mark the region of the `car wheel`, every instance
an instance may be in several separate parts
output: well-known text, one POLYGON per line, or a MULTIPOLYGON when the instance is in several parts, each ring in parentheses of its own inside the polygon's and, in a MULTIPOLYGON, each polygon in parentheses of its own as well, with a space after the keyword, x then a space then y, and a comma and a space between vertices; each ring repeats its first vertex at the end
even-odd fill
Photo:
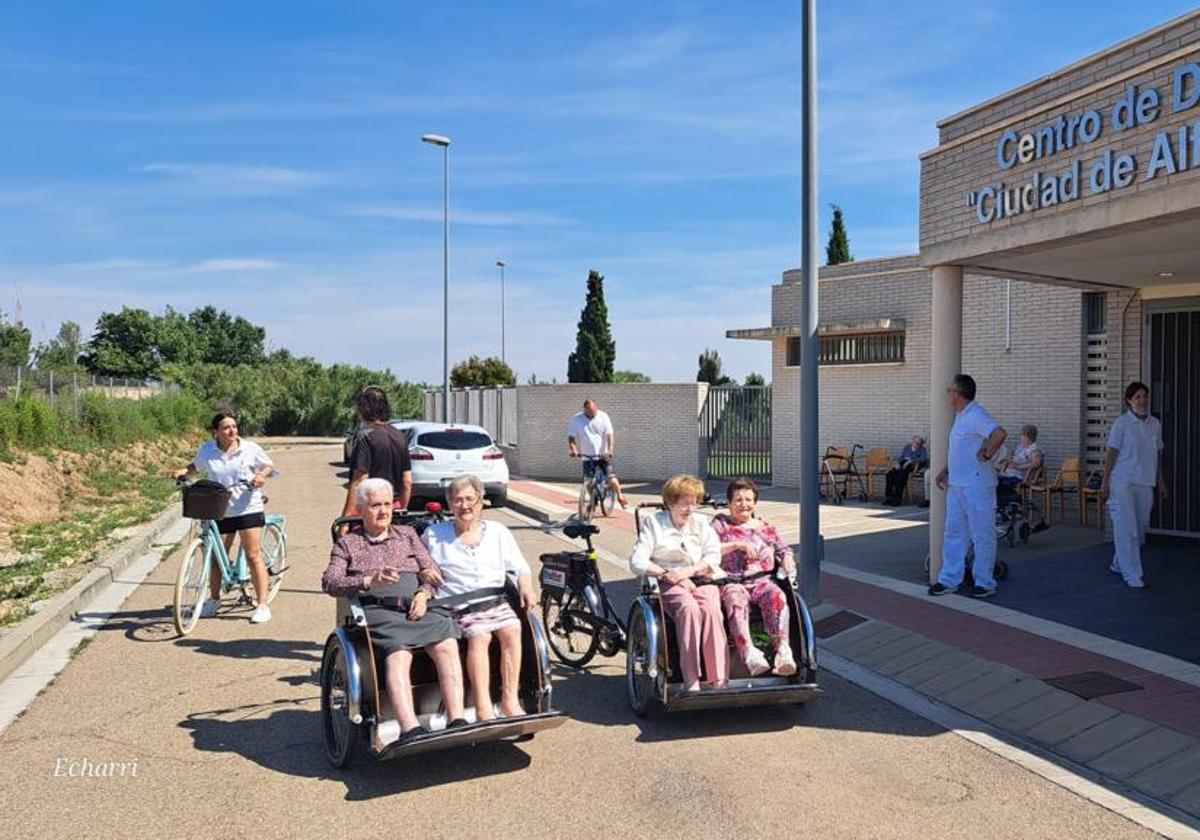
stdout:
POLYGON ((507 490, 494 494, 489 497, 492 508, 500 508, 506 506, 507 502, 507 490))

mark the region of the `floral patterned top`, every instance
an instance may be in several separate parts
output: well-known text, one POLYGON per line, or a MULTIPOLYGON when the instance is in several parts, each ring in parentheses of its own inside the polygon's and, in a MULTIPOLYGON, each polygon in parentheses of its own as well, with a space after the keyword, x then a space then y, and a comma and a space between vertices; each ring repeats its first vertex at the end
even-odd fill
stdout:
POLYGON ((735 577, 761 572, 770 572, 776 567, 776 561, 792 557, 791 547, 781 539, 773 526, 763 520, 753 518, 747 523, 736 525, 728 514, 719 514, 712 519, 712 526, 722 543, 747 541, 757 548, 752 557, 743 551, 735 551, 722 555, 721 564, 723 569, 735 577))
MULTIPOLYGON (((329 564, 322 577, 322 589, 331 596, 351 596, 363 592, 363 577, 386 567, 397 568, 402 575, 439 568, 413 528, 402 525, 393 525, 379 540, 372 540, 362 531, 353 531, 340 538, 332 549, 329 564)), ((418 589, 433 597, 435 589, 423 581, 418 589)))

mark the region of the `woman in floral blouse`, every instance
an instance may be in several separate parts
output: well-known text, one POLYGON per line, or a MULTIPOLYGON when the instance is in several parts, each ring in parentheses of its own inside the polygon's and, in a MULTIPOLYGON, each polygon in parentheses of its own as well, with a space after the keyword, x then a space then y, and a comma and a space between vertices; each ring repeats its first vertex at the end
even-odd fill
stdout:
POLYGON ((786 677, 796 673, 796 666, 789 642, 789 614, 783 591, 770 578, 779 563, 790 576, 796 570, 791 549, 779 536, 774 527, 754 515, 759 493, 757 485, 749 479, 737 478, 726 489, 730 512, 714 517, 712 524, 721 542, 721 566, 731 580, 721 587, 721 600, 738 653, 753 677, 772 669, 764 654, 751 643, 749 621, 750 604, 757 605, 762 613, 765 626, 775 648, 773 673, 786 677), (767 572, 745 583, 736 583, 739 579, 767 572))
POLYGON ((367 617, 372 646, 384 652, 388 693, 401 727, 401 741, 425 733, 415 712, 410 675, 413 651, 423 647, 434 662, 450 728, 468 724, 463 715, 463 681, 457 641, 460 634, 454 619, 446 612, 426 606, 443 579, 440 570, 412 528, 393 524, 393 489, 389 481, 379 478, 363 480, 356 489, 357 509, 363 513, 363 531, 346 533, 335 545, 322 580, 323 591, 334 596, 358 595, 367 617))

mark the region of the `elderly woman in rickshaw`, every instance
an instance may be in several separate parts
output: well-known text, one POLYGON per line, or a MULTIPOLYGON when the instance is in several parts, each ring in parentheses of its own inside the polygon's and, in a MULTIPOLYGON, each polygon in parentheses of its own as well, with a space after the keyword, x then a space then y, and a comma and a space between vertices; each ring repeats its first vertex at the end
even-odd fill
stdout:
POLYGON ((333 597, 358 595, 365 612, 372 646, 384 654, 387 689, 401 729, 401 740, 424 733, 415 712, 410 674, 414 649, 424 648, 434 663, 450 727, 464 726, 463 688, 458 646, 459 630, 450 614, 427 606, 443 576, 413 528, 393 523, 393 486, 383 478, 371 478, 358 483, 354 500, 363 517, 363 529, 344 534, 332 548, 329 564, 322 577, 322 589, 333 597))
POLYGON ((694 512, 705 496, 703 482, 689 475, 677 475, 665 483, 662 493, 664 509, 643 520, 629 564, 633 573, 658 579, 663 608, 675 624, 684 692, 699 692, 701 659, 710 687, 719 688, 727 685, 729 673, 727 641, 717 586, 704 586, 697 583, 722 577, 719 539, 706 518, 694 512))
MULTIPOLYGON (((447 597, 468 593, 478 589, 504 587, 509 574, 516 576, 521 608, 528 611, 536 604, 530 568, 510 531, 501 523, 483 519, 484 486, 476 476, 466 475, 452 480, 446 488, 446 497, 454 519, 427 527, 422 538, 445 578, 438 593, 447 597)), ((518 697, 522 650, 522 622, 506 600, 479 609, 467 609, 458 614, 458 626, 467 644, 466 663, 477 721, 495 719, 490 688, 490 645, 494 636, 499 643, 501 688, 500 714, 507 717, 525 714, 518 697)))
POLYGON ((797 669, 789 641, 789 614, 784 592, 769 578, 779 565, 790 576, 796 571, 791 547, 781 539, 773 526, 755 516, 759 493, 758 485, 746 478, 737 478, 728 485, 726 496, 730 512, 715 516, 712 525, 721 542, 721 566, 730 578, 721 588, 721 598, 735 645, 751 676, 757 676, 772 669, 765 656, 752 642, 749 623, 750 604, 758 606, 775 650, 773 673, 780 676, 794 675, 797 669))

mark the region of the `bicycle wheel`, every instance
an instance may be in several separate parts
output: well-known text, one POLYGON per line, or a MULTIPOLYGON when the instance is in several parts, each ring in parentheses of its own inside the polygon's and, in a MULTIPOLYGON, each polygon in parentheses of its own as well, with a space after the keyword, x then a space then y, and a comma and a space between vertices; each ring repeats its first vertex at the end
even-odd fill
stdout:
POLYGON ((189 544, 182 558, 176 582, 173 607, 174 626, 180 635, 187 635, 193 630, 199 618, 201 609, 209 583, 210 560, 206 544, 202 540, 196 539, 189 544))
POLYGON ((349 689, 350 683, 344 653, 340 641, 334 636, 328 640, 322 660, 321 675, 321 700, 320 705, 327 758, 334 767, 345 768, 365 753, 362 727, 350 720, 349 689))
POLYGON ((608 517, 612 511, 615 499, 611 486, 606 483, 602 488, 598 488, 597 497, 597 504, 603 517, 608 517))
POLYGON ((274 522, 270 522, 264 528, 262 536, 261 553, 268 575, 269 582, 266 603, 271 603, 277 595, 282 583, 285 571, 286 555, 286 541, 282 528, 274 522))
POLYGON ((599 646, 599 635, 590 620, 593 615, 586 599, 578 591, 568 590, 565 601, 543 592, 542 603, 542 618, 549 645, 559 660, 568 666, 581 668, 593 659, 599 646))
POLYGON ((635 602, 628 624, 626 662, 627 695, 632 711, 640 717, 646 714, 654 693, 654 680, 649 673, 652 665, 649 647, 649 638, 642 611, 635 602))
POLYGON ((590 479, 585 479, 581 485, 578 503, 578 517, 580 521, 586 522, 590 522, 594 510, 595 500, 594 494, 592 491, 592 483, 590 479))

